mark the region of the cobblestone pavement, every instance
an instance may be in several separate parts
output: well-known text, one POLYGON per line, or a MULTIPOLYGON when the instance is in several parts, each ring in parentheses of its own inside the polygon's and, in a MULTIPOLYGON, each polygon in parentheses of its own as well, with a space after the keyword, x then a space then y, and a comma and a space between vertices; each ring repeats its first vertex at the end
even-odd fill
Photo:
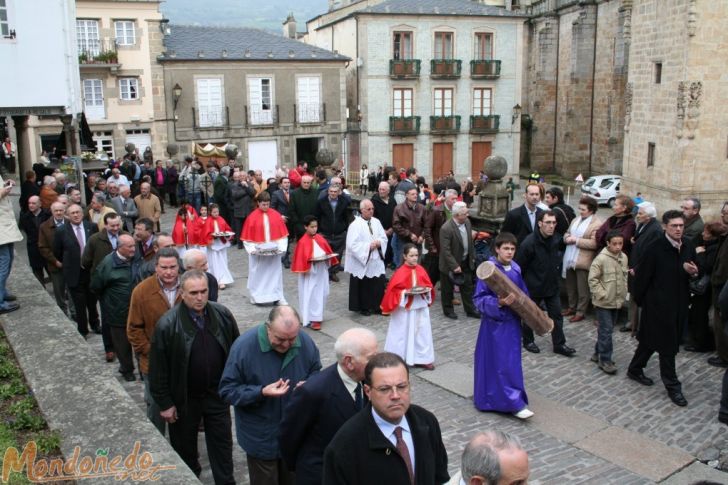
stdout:
MULTIPOLYGON (((434 373, 413 369, 413 401, 434 412, 440 422, 449 457, 449 468, 452 474, 459 466, 462 448, 472 434, 489 426, 518 434, 529 452, 533 483, 546 484, 581 483, 651 483, 662 480, 688 465, 703 446, 720 441, 728 429, 717 421, 722 371, 705 364, 706 354, 679 353, 676 366, 690 406, 682 408, 672 405, 660 383, 657 359, 653 357, 645 373, 656 380, 656 386, 645 387, 625 378, 625 370, 636 344, 627 334, 615 332, 615 360, 619 369, 617 376, 607 376, 589 361, 597 335, 592 317, 575 324, 565 323, 565 331, 569 344, 578 350, 572 359, 552 354, 549 338, 537 338, 541 354, 523 353, 523 363, 526 385, 536 417, 527 423, 506 415, 477 412, 468 398, 472 392, 472 357, 479 321, 464 316, 462 307, 456 307, 459 320, 445 319, 438 297, 431 310, 437 369, 434 373), (673 451, 677 458, 665 463, 665 457, 673 451), (626 452, 632 444, 635 452, 626 452), (434 379, 439 371, 441 380, 434 379)), ((334 361, 333 344, 338 333, 355 324, 361 324, 375 331, 383 342, 389 320, 381 316, 364 317, 347 311, 348 275, 341 273, 341 283, 332 283, 322 332, 308 331, 319 347, 324 367, 334 361)), ((251 305, 245 289, 247 281, 247 256, 243 250, 229 249, 229 262, 236 283, 220 293, 220 302, 232 310, 243 332, 264 320, 271 308, 251 305)), ((248 483, 244 454, 236 443, 234 450, 235 474, 238 483, 248 483)), ((298 302, 296 280, 291 271, 284 271, 285 298, 295 307, 298 302)), ((143 409, 142 382, 121 382, 143 409)), ((213 483, 204 448, 204 438, 200 435, 200 450, 204 469, 201 479, 203 483, 213 483)), ((98 350, 99 359, 104 359, 100 336, 94 335, 87 342, 98 350)), ((109 377, 120 378, 115 363, 106 365, 109 377)), ((163 220, 163 229, 169 230, 173 216, 169 210, 163 220)), ((728 475, 722 475, 723 482, 728 483, 728 475)))

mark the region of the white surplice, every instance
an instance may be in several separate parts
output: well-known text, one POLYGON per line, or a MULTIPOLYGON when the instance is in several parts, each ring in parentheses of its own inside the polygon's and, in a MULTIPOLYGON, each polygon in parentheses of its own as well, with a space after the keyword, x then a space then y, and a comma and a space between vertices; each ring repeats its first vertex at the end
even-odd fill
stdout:
MULTIPOLYGON (((207 254, 209 271, 217 280, 219 284, 231 285, 234 281, 228 265, 228 249, 231 245, 229 241, 218 238, 214 238, 207 254)), ((215 219, 214 224, 213 233, 220 233, 218 222, 215 219)))
POLYGON ((432 338, 429 310, 429 304, 431 300, 431 292, 421 295, 414 295, 412 304, 409 309, 404 309, 409 296, 403 293, 402 298, 398 307, 392 312, 385 343, 384 350, 399 355, 409 365, 434 363, 434 346, 432 338))
MULTIPOLYGON (((249 256, 249 270, 247 286, 250 296, 251 303, 257 304, 274 302, 282 300, 286 301, 283 293, 282 270, 282 263, 280 255, 260 256, 253 254, 260 242, 243 241, 245 249, 249 256)), ((286 252, 288 241, 287 236, 274 241, 270 241, 270 226, 267 214, 263 214, 265 242, 276 242, 279 253, 286 252)))
POLYGON ((348 227, 346 242, 346 248, 344 264, 344 271, 360 279, 367 277, 372 278, 385 274, 384 261, 377 250, 370 251, 370 245, 373 240, 380 240, 381 255, 385 255, 387 248, 387 238, 385 230, 378 219, 373 217, 369 220, 371 224, 371 233, 366 220, 358 216, 348 227))
MULTIPOLYGON (((324 308, 329 294, 329 275, 328 271, 329 263, 328 261, 311 262, 311 269, 306 273, 299 273, 298 278, 299 310, 303 325, 308 327, 312 321, 319 322, 323 321, 324 308)), ((313 240, 313 258, 322 256, 326 254, 324 250, 313 240)))

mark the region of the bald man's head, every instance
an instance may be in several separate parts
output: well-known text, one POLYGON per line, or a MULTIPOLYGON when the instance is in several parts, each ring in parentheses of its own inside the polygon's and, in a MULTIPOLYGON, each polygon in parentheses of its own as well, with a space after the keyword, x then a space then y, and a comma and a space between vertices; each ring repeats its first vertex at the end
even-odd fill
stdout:
POLYGON ((34 195, 34 196, 29 197, 28 201, 27 202, 28 206, 28 210, 33 213, 37 212, 41 207, 41 202, 39 197, 34 195))

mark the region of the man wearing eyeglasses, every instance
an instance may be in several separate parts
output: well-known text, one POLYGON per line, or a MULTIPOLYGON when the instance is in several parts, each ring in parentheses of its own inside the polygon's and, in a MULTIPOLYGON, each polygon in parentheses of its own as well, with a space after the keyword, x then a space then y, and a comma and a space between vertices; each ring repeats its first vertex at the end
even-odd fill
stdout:
MULTIPOLYGON (((536 218, 537 229, 526 237, 516 253, 515 260, 521 268, 523 277, 532 300, 538 304, 544 302, 548 315, 554 321, 554 327, 551 333, 554 353, 570 357, 575 354, 575 350, 566 345, 566 340, 563 330, 563 321, 559 290, 560 269, 562 262, 560 250, 561 236, 556 233, 557 218, 554 212, 549 210, 537 213, 536 218)), ((529 327, 523 326, 523 344, 525 348, 535 347, 537 353, 539 348, 535 346, 533 331, 529 327)))
POLYGON ((281 457, 278 438, 280 422, 293 390, 321 369, 319 351, 311 338, 305 332, 300 332, 301 322, 298 314, 291 306, 281 305, 273 308, 266 322, 247 331, 233 344, 220 381, 219 392, 222 398, 235 408, 237 441, 246 454, 250 485, 293 485, 293 477, 281 457))
POLYGON ((366 367, 364 390, 371 403, 344 424, 325 450, 323 485, 339 484, 416 485, 430 485, 446 483, 449 479, 447 468, 447 456, 437 418, 424 408, 410 404, 411 392, 408 369, 404 361, 396 354, 385 352, 372 356, 366 367))

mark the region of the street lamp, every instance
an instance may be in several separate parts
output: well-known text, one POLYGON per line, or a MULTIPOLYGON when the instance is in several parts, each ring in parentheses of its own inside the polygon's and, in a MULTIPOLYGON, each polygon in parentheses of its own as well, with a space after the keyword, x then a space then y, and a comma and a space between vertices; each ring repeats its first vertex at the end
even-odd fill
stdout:
POLYGON ((521 104, 516 104, 512 109, 512 125, 514 124, 516 120, 520 117, 522 109, 523 108, 519 105, 521 104))
POLYGON ((173 109, 176 110, 178 102, 181 97, 182 93, 182 87, 177 83, 175 85, 172 90, 173 94, 173 109))

